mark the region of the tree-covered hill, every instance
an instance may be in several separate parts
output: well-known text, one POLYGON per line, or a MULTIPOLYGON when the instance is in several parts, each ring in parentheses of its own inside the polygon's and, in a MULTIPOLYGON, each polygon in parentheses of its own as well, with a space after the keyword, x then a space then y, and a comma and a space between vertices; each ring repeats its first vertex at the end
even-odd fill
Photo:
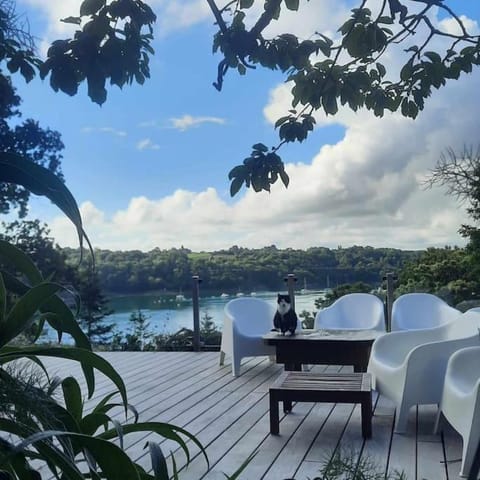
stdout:
MULTIPOLYGON (((193 252, 183 247, 164 250, 156 248, 148 252, 96 250, 95 254, 96 266, 103 288, 110 293, 140 293, 150 291, 188 291, 191 286, 191 275, 199 275, 202 280, 202 290, 232 293, 239 291, 248 292, 257 290, 278 290, 284 285, 283 280, 286 274, 293 273, 298 277, 300 289, 306 282, 309 289, 316 289, 339 284, 361 281, 377 286, 387 271, 400 271, 404 264, 418 258, 421 252, 386 248, 356 247, 331 249, 323 247, 313 247, 306 250, 290 249, 279 249, 273 245, 258 249, 251 249, 234 246, 226 250, 211 252, 193 252)), ((78 263, 79 251, 74 249, 63 249, 71 263, 78 263)))

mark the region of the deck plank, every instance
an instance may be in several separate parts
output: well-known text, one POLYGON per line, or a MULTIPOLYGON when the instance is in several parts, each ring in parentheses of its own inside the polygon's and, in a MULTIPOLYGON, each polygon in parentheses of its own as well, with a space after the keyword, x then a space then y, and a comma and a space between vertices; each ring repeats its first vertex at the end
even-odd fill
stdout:
MULTIPOLYGON (((126 384, 129 400, 140 412, 140 421, 160 421, 175 424, 194 434, 206 449, 210 463, 210 471, 198 447, 192 441, 187 442, 192 462, 187 467, 185 455, 176 443, 157 436, 141 433, 125 436, 125 446, 130 457, 149 470, 150 462, 144 447, 148 440, 158 441, 165 454, 172 452, 180 469, 180 480, 224 480, 224 473, 232 474, 252 452, 258 452, 240 478, 246 480, 275 480, 286 478, 305 480, 316 477, 325 462, 329 460, 336 450, 349 454, 355 459, 373 457, 378 468, 390 475, 395 469, 404 470, 408 480, 457 480, 460 463, 455 461, 461 456, 461 437, 450 427, 445 425, 443 437, 431 434, 433 410, 429 407, 419 407, 417 416, 413 409, 410 415, 407 434, 399 435, 393 433, 394 411, 393 404, 383 397, 377 397, 373 419, 373 437, 365 441, 361 434, 360 405, 302 402, 295 404, 293 412, 280 418, 280 435, 272 436, 269 432, 268 392, 270 387, 283 369, 281 365, 271 364, 265 356, 242 360, 242 376, 233 378, 230 364, 219 366, 218 352, 102 352, 101 355, 117 369, 126 384)), ((49 358, 46 365, 60 376, 74 375, 85 390, 85 381, 77 363, 49 358)), ((85 401, 85 409, 90 408, 114 387, 103 375, 97 375, 95 398, 85 401)), ((350 367, 312 366, 311 371, 351 371, 350 367)), ((120 410, 116 415, 119 420, 123 420, 120 410)))
MULTIPOLYGON (((416 480, 416 427, 417 425, 416 421, 417 415, 416 408, 412 408, 409 413, 406 433, 398 434, 393 432, 390 449, 388 467, 388 474, 394 478, 397 473, 403 472, 405 475, 407 480, 416 480)), ((390 403, 393 409, 393 403, 390 403)))
POLYGON ((418 405, 417 428, 417 478, 430 480, 447 478, 447 474, 444 453, 443 444, 441 436, 433 434, 434 423, 437 411, 437 406, 433 405, 418 405))

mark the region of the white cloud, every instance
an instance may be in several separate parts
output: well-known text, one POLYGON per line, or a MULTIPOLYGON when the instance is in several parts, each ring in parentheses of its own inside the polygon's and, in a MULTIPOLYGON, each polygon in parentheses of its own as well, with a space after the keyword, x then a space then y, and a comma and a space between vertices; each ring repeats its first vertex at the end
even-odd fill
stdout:
POLYGON ((185 131, 191 128, 197 127, 203 124, 208 123, 223 125, 226 123, 226 120, 222 118, 209 116, 204 116, 194 117, 187 114, 183 116, 178 118, 171 118, 170 120, 172 127, 181 131, 185 131))
MULTIPOLYGON (((462 35, 463 33, 460 26, 457 21, 453 18, 448 18, 439 22, 439 25, 442 30, 449 34, 456 35, 462 35)), ((464 15, 460 15, 459 18, 463 24, 467 32, 471 34, 478 34, 480 30, 479 26, 477 21, 470 19, 464 15)))
MULTIPOLYGON (((427 100, 426 110, 414 121, 390 114, 379 120, 366 110, 356 113, 343 108, 335 117, 316 116, 319 125, 340 124, 345 130, 343 138, 334 145, 320 145, 314 158, 299 158, 300 146, 286 167, 291 179, 288 191, 276 184, 271 194, 247 192, 232 202, 224 200, 214 188, 198 192, 178 190, 163 198, 134 197, 117 212, 103 212, 102 206, 86 202, 80 207, 85 220, 85 228, 95 246, 114 249, 134 249, 168 248, 182 244, 195 250, 211 250, 228 247, 235 244, 253 247, 275 244, 280 247, 306 248, 313 245, 344 246, 355 244, 404 248, 422 248, 433 245, 458 244, 461 240, 457 231, 465 216, 452 199, 445 197, 441 189, 423 190, 419 182, 447 147, 458 149, 477 141, 480 100, 477 94, 480 71, 451 83, 427 100)), ((299 35, 311 33, 313 26, 326 33, 344 19, 346 2, 325 1, 304 3, 306 17, 285 17, 271 26, 272 32, 284 30, 284 22, 295 20, 294 27, 299 35)), ((178 23, 164 28, 185 27, 206 18, 204 1, 177 1, 157 0, 152 3, 162 23, 178 17, 178 23), (170 16, 161 17, 162 12, 170 12, 170 16)), ((282 85, 272 90, 270 99, 264 110, 267 121, 273 122, 290 108, 288 86, 282 85)), ((51 223, 52 233, 62 245, 76 245, 74 228, 62 217, 58 217, 51 223)), ((226 120, 216 117, 185 116, 171 119, 171 127, 185 130, 206 122, 223 124, 226 120)), ((22 0, 52 11, 57 3, 40 0, 22 0)), ((159 148, 149 137, 137 142, 137 149, 159 148)), ((314 133, 309 141, 312 145, 320 137, 314 133)), ((399 62, 396 58, 386 59, 392 66, 399 62)), ((68 15, 76 11, 70 4, 68 15)))
MULTIPOLYGON (((457 228, 467 220, 463 210, 439 188, 425 191, 420 182, 448 146, 458 151, 475 142, 478 136, 476 117, 480 104, 476 93, 480 77, 479 71, 434 92, 425 109, 414 122, 392 113, 379 120, 366 110, 356 113, 341 111, 335 120, 346 129, 343 138, 335 144, 319 146, 318 153, 311 159, 307 158, 285 165, 291 180, 288 190, 279 184, 274 185, 271 193, 256 194, 250 190, 232 201, 223 199, 212 187, 199 192, 178 190, 163 198, 135 197, 128 205, 109 215, 102 213, 100 205, 81 206, 85 216, 85 228, 95 246, 114 249, 135 249, 168 248, 182 244, 194 250, 211 250, 228 247, 234 244, 253 247, 275 244, 279 247, 306 248, 313 245, 346 246, 355 244, 413 249, 463 243, 457 228)), ((61 245, 76 245, 73 229, 64 219, 56 219, 52 231, 61 245)), ((314 134, 309 141, 314 143, 318 137, 314 134)), ((270 105, 271 110, 281 107, 270 105)))
POLYGON ((45 56, 52 41, 59 38, 64 38, 75 33, 76 26, 59 21, 70 16, 78 16, 82 0, 63 0, 59 2, 55 1, 33 0, 18 0, 18 10, 23 5, 37 9, 40 15, 44 17, 47 25, 45 32, 35 32, 36 35, 41 35, 39 46, 40 55, 45 56))
POLYGON ((91 133, 98 132, 111 134, 115 136, 122 137, 128 136, 126 131, 116 129, 112 127, 95 127, 85 126, 87 127, 83 127, 81 131, 84 133, 91 133))
POLYGON ((156 127, 158 126, 158 122, 155 120, 150 120, 146 121, 143 121, 138 124, 138 127, 143 128, 149 128, 156 127))
POLYGON ((208 20, 213 24, 213 17, 206 0, 153 0, 149 2, 157 15, 157 22, 156 33, 162 37, 174 31, 188 28, 198 23, 208 20))
POLYGON ((137 150, 143 151, 144 150, 159 150, 160 146, 159 145, 154 143, 150 138, 146 138, 139 141, 136 146, 137 150))

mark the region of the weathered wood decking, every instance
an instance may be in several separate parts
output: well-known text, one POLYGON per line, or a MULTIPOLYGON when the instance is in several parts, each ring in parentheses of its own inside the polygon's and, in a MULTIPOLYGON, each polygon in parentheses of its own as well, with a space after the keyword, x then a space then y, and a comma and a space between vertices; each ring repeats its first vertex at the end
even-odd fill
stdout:
MULTIPOLYGON (((182 480, 225 479, 223 473, 232 474, 251 453, 258 452, 240 478, 251 480, 311 479, 317 476, 322 464, 331 457, 336 448, 353 453, 359 457, 372 458, 384 474, 402 469, 410 480, 450 480, 459 478, 461 451, 461 437, 447 426, 443 435, 437 436, 431 434, 435 417, 436 407, 419 407, 416 412, 412 410, 407 435, 393 434, 394 408, 386 398, 374 396, 373 437, 365 441, 361 434, 360 405, 297 403, 290 414, 280 416, 280 436, 269 435, 268 388, 283 369, 280 365, 270 364, 267 358, 253 358, 242 362, 242 375, 237 378, 232 377, 229 363, 223 367, 218 366, 218 352, 109 352, 102 354, 121 374, 127 386, 130 401, 140 413, 140 421, 159 421, 173 423, 196 435, 205 447, 210 461, 210 469, 196 446, 189 442, 191 461, 187 467, 184 456, 175 443, 163 439, 161 444, 164 454, 173 451, 182 480)), ((147 438, 143 433, 125 437, 125 444, 130 456, 148 468, 149 458, 144 448, 147 438)), ((77 365, 53 359, 49 363, 51 371, 62 376, 72 373, 81 378, 77 365)), ((101 397, 112 390, 111 384, 100 377, 97 384, 96 397, 101 397)), ((315 371, 339 371, 342 367, 328 366, 315 366, 315 371)), ((343 367, 345 371, 351 371, 350 367, 343 367)))

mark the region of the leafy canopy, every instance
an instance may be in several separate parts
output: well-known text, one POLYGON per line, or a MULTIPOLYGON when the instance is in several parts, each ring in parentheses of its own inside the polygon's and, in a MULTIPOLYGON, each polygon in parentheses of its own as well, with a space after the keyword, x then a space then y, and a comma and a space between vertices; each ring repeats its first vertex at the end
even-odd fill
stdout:
MULTIPOLYGON (((470 31, 466 22, 453 8, 454 0, 356 0, 348 18, 337 29, 334 37, 313 31, 305 40, 289 32, 269 37, 267 27, 288 11, 299 11, 303 5, 299 0, 263 0, 263 10, 258 16, 252 7, 261 4, 261 0, 234 0, 221 7, 213 0, 205 0, 212 11, 218 30, 213 39, 213 50, 223 56, 218 66, 215 88, 221 90, 229 71, 235 69, 242 75, 258 66, 283 72, 291 88, 292 108, 275 123, 280 143, 270 148, 259 142, 253 146, 252 153, 229 173, 231 196, 235 195, 243 186, 270 191, 271 185, 279 180, 288 187, 289 179, 278 151, 284 143, 305 141, 315 125, 315 115, 318 111, 334 116, 342 105, 355 111, 364 107, 380 118, 387 112, 400 112, 403 116, 414 119, 424 107, 433 90, 443 87, 446 83, 472 71, 480 62, 480 37, 470 31), (402 63, 398 68, 387 63, 387 55, 402 63), (440 17, 450 21, 437 22, 440 17)), ((149 55, 153 54, 151 43, 155 15, 148 4, 139 0, 83 0, 78 16, 71 16, 62 21, 79 26, 72 39, 54 41, 48 52, 48 58, 44 63, 12 40, 8 40, 3 54, 10 72, 19 71, 29 82, 38 68, 42 78, 49 77, 51 87, 73 96, 82 82, 87 82, 89 97, 101 105, 107 98, 106 82, 121 87, 134 81, 142 84, 149 75, 149 55)))
POLYGON ((300 0, 265 0, 263 12, 258 18, 252 18, 254 0, 240 0, 228 3, 226 8, 220 9, 214 0, 207 0, 219 27, 212 47, 223 55, 214 84, 215 88, 221 90, 228 71, 235 68, 241 75, 259 66, 283 72, 291 87, 292 107, 288 114, 278 119, 275 125, 279 135, 279 144, 269 149, 263 144, 255 145, 252 154, 240 165, 230 171, 231 195, 235 195, 243 185, 254 189, 270 191, 270 186, 280 178, 287 187, 289 180, 277 151, 284 143, 304 141, 315 126, 314 113, 322 111, 327 115, 336 115, 341 104, 355 111, 361 108, 371 110, 375 116, 382 117, 386 111, 399 112, 406 117, 415 119, 434 89, 439 89, 449 81, 469 72, 480 63, 480 37, 470 32, 462 18, 451 8, 449 0, 385 0, 381 2, 369 0, 358 0, 348 19, 338 27, 337 35, 332 38, 320 32, 312 32, 308 39, 301 39, 289 32, 272 37, 267 37, 266 28, 288 10, 295 11, 302 9, 300 0), (398 72, 384 61, 389 54, 402 62, 398 72), (436 21, 437 11, 451 20, 449 27, 436 21))

